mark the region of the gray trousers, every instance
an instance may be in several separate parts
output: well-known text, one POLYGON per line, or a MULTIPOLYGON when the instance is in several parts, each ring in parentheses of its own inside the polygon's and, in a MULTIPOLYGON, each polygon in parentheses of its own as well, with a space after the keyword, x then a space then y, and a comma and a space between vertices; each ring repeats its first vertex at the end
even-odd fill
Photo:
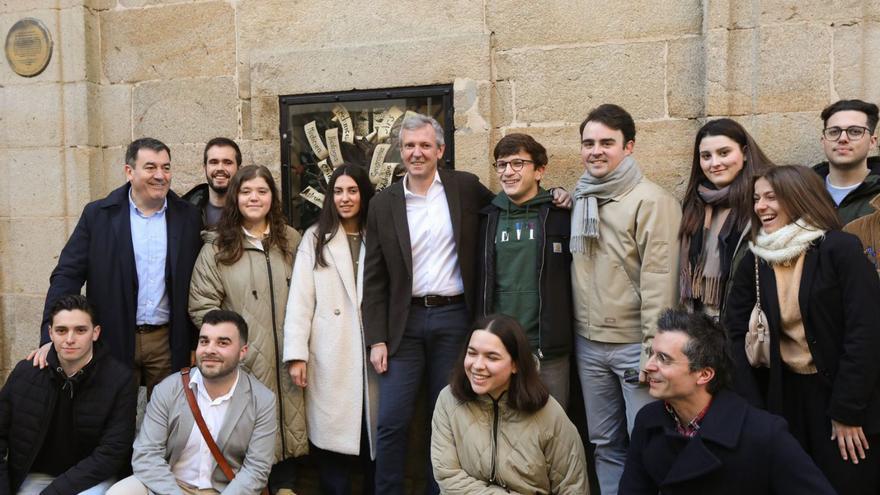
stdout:
POLYGON ((590 442, 594 444, 596 469, 601 495, 616 495, 623 471, 629 440, 636 414, 643 406, 652 401, 646 387, 624 381, 624 373, 630 369, 638 370, 642 344, 615 344, 592 341, 576 334, 575 339, 575 354, 585 405, 590 442))
POLYGON ((570 380, 570 354, 557 358, 541 360, 539 363, 539 376, 553 398, 566 410, 569 402, 570 380))

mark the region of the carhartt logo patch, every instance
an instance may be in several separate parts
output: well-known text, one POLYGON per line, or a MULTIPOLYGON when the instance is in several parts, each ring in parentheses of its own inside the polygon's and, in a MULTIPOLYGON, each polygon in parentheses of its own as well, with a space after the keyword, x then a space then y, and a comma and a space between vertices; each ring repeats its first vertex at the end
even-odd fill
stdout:
POLYGON ((557 242, 554 242, 552 246, 553 252, 556 253, 562 253, 562 244, 557 242))

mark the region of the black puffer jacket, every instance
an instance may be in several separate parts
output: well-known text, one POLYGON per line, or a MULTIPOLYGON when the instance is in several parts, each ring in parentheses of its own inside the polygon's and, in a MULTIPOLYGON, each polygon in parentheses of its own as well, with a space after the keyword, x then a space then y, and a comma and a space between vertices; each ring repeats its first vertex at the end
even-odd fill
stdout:
MULTIPOLYGON (((78 445, 76 456, 80 461, 58 477, 43 493, 48 494, 71 494, 83 491, 125 470, 130 461, 135 431, 136 391, 131 370, 112 359, 108 350, 98 341, 96 345, 94 358, 74 387, 73 409, 75 430, 69 433, 74 436, 72 443, 78 445)), ((21 361, 10 375, 0 394, 0 495, 15 493, 27 475, 42 446, 51 422, 57 397, 64 380, 57 370, 59 363, 53 346, 49 354, 49 367, 43 369, 35 368, 29 360, 21 361)))

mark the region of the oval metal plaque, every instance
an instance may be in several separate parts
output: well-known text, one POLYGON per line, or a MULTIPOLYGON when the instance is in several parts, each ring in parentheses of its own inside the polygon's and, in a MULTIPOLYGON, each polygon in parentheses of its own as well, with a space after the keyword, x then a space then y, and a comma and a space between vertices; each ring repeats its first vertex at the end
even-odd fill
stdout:
POLYGON ((18 74, 25 77, 33 77, 41 73, 47 66, 51 58, 53 45, 49 32, 40 20, 32 18, 23 18, 14 24, 10 29, 7 35, 5 45, 5 54, 10 67, 18 74))

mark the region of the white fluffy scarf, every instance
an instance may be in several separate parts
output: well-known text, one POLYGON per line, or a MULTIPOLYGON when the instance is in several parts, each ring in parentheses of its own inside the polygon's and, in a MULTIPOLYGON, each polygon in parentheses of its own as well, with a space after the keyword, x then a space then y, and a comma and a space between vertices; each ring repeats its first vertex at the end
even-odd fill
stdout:
POLYGON ((760 258, 770 263, 783 264, 797 258, 810 247, 812 242, 824 236, 825 231, 812 226, 800 219, 787 225, 772 233, 767 233, 761 228, 755 243, 750 241, 749 245, 752 252, 760 258))

